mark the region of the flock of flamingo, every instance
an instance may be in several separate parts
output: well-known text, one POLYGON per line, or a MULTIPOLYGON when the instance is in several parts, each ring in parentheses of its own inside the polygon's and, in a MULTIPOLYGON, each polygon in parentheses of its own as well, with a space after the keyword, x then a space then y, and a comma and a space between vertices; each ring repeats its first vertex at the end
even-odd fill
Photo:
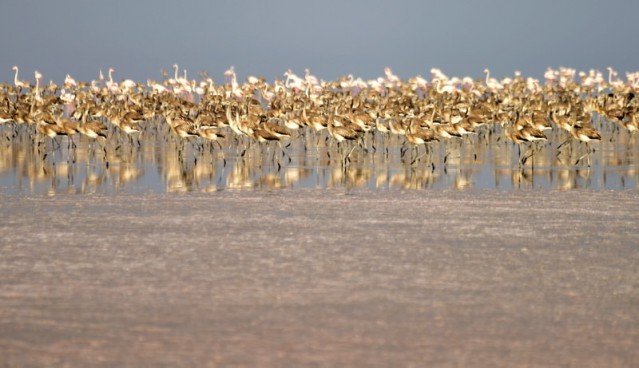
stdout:
POLYGON ((172 78, 163 70, 164 80, 141 83, 128 79, 117 83, 113 78, 114 69, 109 69, 107 78, 100 70, 99 79, 88 82, 77 82, 68 74, 62 85, 41 83, 43 76, 35 70, 35 83, 19 79, 19 68, 14 66, 14 82, 0 85, 0 124, 12 127, 4 130, 9 141, 22 137, 45 155, 50 151, 44 139, 50 139, 54 150, 60 147, 59 136, 67 137, 69 150, 75 147, 78 139, 87 141, 90 149, 96 150, 142 144, 137 136, 147 129, 154 129, 181 143, 175 147, 182 152, 186 141, 199 150, 235 149, 242 159, 252 144, 273 148, 273 161, 288 157, 289 142, 303 137, 305 150, 328 146, 328 155, 335 151, 343 165, 349 165, 353 152, 367 153, 371 150, 387 150, 390 144, 395 142, 403 161, 419 165, 431 151, 430 145, 455 140, 463 144, 465 137, 501 136, 520 146, 518 160, 519 167, 534 162, 534 156, 549 139, 558 139, 555 150, 560 151, 572 142, 583 142, 584 152, 573 164, 590 164, 591 142, 602 139, 592 116, 603 117, 614 124, 616 130, 624 129, 632 133, 639 129, 639 102, 635 94, 639 89, 639 72, 626 73, 626 80, 619 79, 617 72, 609 67, 607 79, 601 71, 578 72, 570 68, 548 69, 542 81, 515 72, 514 76, 498 80, 491 77, 487 68, 483 79, 448 77, 440 69, 431 69, 430 80, 418 76, 403 80, 386 67, 382 77, 366 81, 351 75, 332 81, 319 80, 307 70, 302 78, 289 70, 271 84, 264 79, 251 76, 243 83, 239 83, 233 66, 224 73, 225 83, 217 84, 203 71, 199 80, 189 80, 185 69, 180 77, 178 65, 174 65, 172 78))

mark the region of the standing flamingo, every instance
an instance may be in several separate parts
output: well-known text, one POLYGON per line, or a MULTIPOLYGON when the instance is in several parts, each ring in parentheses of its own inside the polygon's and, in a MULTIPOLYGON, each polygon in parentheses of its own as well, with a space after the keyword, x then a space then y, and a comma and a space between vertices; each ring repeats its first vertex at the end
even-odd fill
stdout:
POLYGON ((229 84, 230 82, 231 84, 234 79, 236 82, 236 75, 234 66, 230 66, 230 68, 224 72, 225 79, 225 83, 229 84))
POLYGON ((43 101, 42 97, 40 96, 39 89, 39 84, 42 77, 42 74, 40 73, 36 70, 34 73, 35 81, 36 79, 35 93, 35 97, 36 101, 41 102, 43 101))
POLYGON ((293 73, 291 69, 290 69, 284 73, 284 76, 286 76, 286 80, 285 84, 286 88, 291 88, 295 91, 293 92, 298 92, 305 89, 305 80, 304 80, 293 73))
POLYGON ((18 66, 13 66, 12 69, 15 73, 14 78, 14 85, 18 90, 19 95, 21 91, 24 88, 28 87, 28 82, 24 81, 18 79, 19 70, 18 66))
POLYGON ((608 73, 608 85, 612 88, 614 89, 623 88, 624 84, 622 80, 617 78, 618 74, 612 67, 607 67, 608 73), (613 77, 615 77, 614 81, 613 77))
POLYGON ((503 89, 503 85, 498 82, 495 78, 490 78, 490 71, 487 67, 485 70, 484 68, 484 73, 486 74, 485 83, 492 93, 502 89, 503 89))
POLYGON ((305 80, 307 84, 307 85, 314 86, 318 85, 320 84, 318 78, 310 74, 310 71, 307 67, 305 70, 305 80))
POLYGON ((105 83, 109 91, 114 94, 118 94, 119 93, 119 89, 118 84, 113 81, 112 73, 116 70, 113 68, 109 68, 108 73, 109 80, 105 83))
POLYGON ((174 78, 169 79, 168 83, 171 85, 178 83, 178 73, 179 67, 177 63, 176 63, 172 66, 174 69, 174 78))

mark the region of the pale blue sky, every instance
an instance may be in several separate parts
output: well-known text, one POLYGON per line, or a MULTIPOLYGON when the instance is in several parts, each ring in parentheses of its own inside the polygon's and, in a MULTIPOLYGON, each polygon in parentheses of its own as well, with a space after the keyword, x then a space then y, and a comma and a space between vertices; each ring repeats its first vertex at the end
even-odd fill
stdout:
POLYGON ((540 78, 547 67, 567 66, 583 70, 613 67, 620 72, 639 70, 639 50, 636 30, 639 1, 505 1, 417 1, 356 1, 334 0, 312 1, 87 1, 28 1, 3 1, 0 14, 0 81, 12 81, 14 63, 21 67, 21 79, 33 80, 33 70, 40 70, 46 82, 51 79, 61 83, 67 73, 80 80, 97 79, 99 69, 116 68, 115 79, 161 79, 160 69, 172 70, 170 65, 177 63, 188 70, 189 78, 197 78, 197 71, 208 70, 217 82, 223 81, 223 71, 233 64, 242 79, 248 75, 264 76, 271 81, 290 68, 302 76, 306 67, 322 79, 332 79, 348 74, 369 78, 383 75, 383 68, 388 65, 403 79, 419 74, 429 77, 431 67, 439 67, 448 75, 483 77, 482 69, 489 67, 495 77, 503 77, 517 70, 540 78))

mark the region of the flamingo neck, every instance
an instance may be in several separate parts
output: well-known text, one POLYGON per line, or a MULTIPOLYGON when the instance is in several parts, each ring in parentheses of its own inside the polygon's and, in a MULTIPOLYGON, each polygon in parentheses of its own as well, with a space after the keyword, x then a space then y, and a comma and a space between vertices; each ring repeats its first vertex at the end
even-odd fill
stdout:
POLYGON ((612 68, 608 68, 608 84, 612 84, 612 68))

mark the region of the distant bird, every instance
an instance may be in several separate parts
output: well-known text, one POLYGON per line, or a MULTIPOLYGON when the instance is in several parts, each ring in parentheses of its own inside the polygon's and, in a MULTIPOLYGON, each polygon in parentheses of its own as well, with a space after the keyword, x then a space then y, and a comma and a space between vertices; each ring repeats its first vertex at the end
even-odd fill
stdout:
POLYGON ((14 85, 19 92, 19 94, 21 90, 30 86, 28 82, 18 79, 19 71, 19 69, 17 65, 13 65, 12 69, 15 73, 14 78, 14 85))

